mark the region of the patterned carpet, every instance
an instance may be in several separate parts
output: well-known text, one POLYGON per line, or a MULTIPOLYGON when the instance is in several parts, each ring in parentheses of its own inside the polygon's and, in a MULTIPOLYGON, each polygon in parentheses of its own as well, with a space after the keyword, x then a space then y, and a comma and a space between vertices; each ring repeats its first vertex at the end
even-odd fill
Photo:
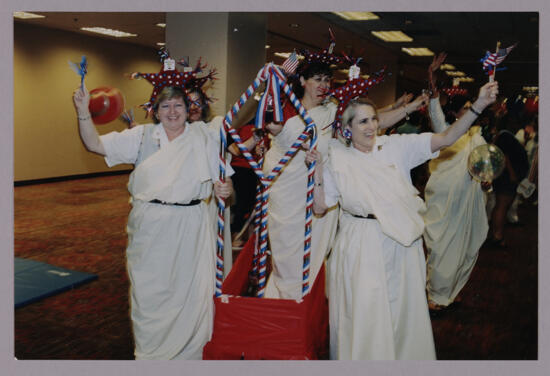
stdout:
MULTIPOLYGON (((19 359, 109 359, 118 360, 133 359, 133 343, 128 309, 128 279, 125 266, 126 220, 130 208, 126 187, 128 175, 120 175, 16 187, 14 193, 15 256, 32 259, 75 270, 98 274, 97 280, 77 288, 15 310, 15 357, 19 359)), ((537 359, 538 259, 537 236, 537 207, 529 203, 520 206, 521 226, 507 227, 508 249, 500 249, 487 245, 482 248, 471 279, 463 291, 463 301, 432 319, 438 359, 502 360, 507 359, 529 360, 537 359)))

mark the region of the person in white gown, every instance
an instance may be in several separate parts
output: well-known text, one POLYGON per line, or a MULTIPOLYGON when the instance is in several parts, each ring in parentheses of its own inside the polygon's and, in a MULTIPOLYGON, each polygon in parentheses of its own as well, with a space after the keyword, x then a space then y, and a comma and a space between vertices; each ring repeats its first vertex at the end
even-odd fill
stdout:
POLYGON ((76 90, 73 97, 78 116, 80 136, 88 150, 104 156, 108 167, 127 162, 135 165, 128 184, 132 206, 128 221, 127 268, 130 280, 131 313, 136 359, 201 359, 203 347, 211 336, 213 321, 213 301, 215 278, 215 236, 205 201, 214 190, 219 197, 228 197, 232 191, 231 178, 222 183, 217 180, 217 159, 219 139, 199 123, 187 124, 187 97, 180 87, 165 87, 153 106, 155 124, 138 125, 130 129, 99 136, 92 122, 88 108, 89 94, 84 86, 76 90))
MULTIPOLYGON (((481 134, 481 126, 474 125, 453 144, 441 150, 439 156, 429 162, 430 175, 424 192, 427 209, 423 216, 425 224, 424 239, 427 250, 427 290, 429 309, 439 310, 449 305, 456 299, 468 280, 476 262, 479 249, 487 237, 489 227, 485 207, 485 196, 482 185, 469 175, 467 163, 470 152, 476 147, 486 143, 481 134)), ((434 132, 440 133, 449 127, 439 101, 437 86, 432 82, 433 93, 429 103, 429 113, 434 132)), ((446 107, 450 118, 457 119, 464 115, 472 105, 468 99, 461 95, 451 97, 446 107)), ((430 77, 438 69, 445 56, 440 54, 429 67, 430 77)))
MULTIPOLYGON (((268 217, 268 227, 273 269, 267 283, 265 296, 269 298, 302 299, 302 281, 307 181, 307 167, 304 162, 305 151, 300 149, 284 168, 271 187, 269 198, 268 217)), ((324 100, 329 89, 332 73, 329 63, 313 62, 299 67, 299 81, 293 85, 293 90, 317 126, 317 149, 326 161, 329 141, 332 137, 332 124, 335 118, 337 107, 333 102, 324 100)), ((309 282, 309 286, 312 286, 331 246, 334 238, 338 219, 338 211, 335 204, 321 216, 313 216, 309 282)), ((266 152, 263 168, 264 174, 268 174, 277 164, 297 138, 304 131, 306 124, 297 113, 286 117, 284 124, 269 123, 266 128, 273 136, 270 149, 266 152)), ((403 96, 398 102, 381 115, 381 128, 389 127, 420 107, 422 102, 421 96, 409 103, 410 96, 403 96)), ((285 113, 293 113, 286 108, 285 113)))
MULTIPOLYGON (((425 263, 421 236, 425 227, 421 214, 425 206, 411 182, 410 169, 437 155, 439 150, 454 143, 470 126, 477 116, 473 111, 469 111, 442 133, 428 133, 377 137, 378 117, 374 104, 365 98, 351 100, 344 113, 342 123, 349 136, 349 147, 336 140, 331 142, 327 164, 316 167, 313 210, 319 214, 338 202, 341 208, 339 227, 328 265, 330 344, 330 359, 354 359, 435 359, 435 350, 425 291, 425 263)), ((495 82, 483 86, 473 107, 479 112, 496 99, 499 85, 495 82)), ((306 162, 321 161, 320 152, 308 151, 306 162)))

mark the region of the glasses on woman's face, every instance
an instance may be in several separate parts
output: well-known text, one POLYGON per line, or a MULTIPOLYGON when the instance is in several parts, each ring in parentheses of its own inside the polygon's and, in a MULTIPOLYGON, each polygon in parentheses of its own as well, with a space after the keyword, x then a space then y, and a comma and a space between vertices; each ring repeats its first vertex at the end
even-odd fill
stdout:
POLYGON ((201 108, 203 107, 202 103, 200 99, 192 100, 190 98, 189 102, 190 108, 191 106, 195 106, 201 108))

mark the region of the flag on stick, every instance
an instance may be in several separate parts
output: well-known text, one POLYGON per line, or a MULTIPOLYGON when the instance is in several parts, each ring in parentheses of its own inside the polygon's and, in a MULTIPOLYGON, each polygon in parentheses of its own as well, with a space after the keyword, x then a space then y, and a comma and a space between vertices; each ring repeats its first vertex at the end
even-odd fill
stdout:
POLYGON ((295 51, 293 51, 293 53, 283 62, 282 67, 282 68, 288 76, 293 75, 295 72, 298 65, 298 60, 297 55, 295 51))

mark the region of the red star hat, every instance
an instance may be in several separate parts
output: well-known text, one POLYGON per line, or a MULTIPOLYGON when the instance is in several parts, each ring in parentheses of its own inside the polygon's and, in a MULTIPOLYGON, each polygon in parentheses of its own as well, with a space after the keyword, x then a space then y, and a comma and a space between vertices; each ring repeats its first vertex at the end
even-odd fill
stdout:
MULTIPOLYGON (((357 65, 362 58, 358 58, 349 69, 348 80, 344 85, 329 92, 329 95, 335 97, 339 102, 334 123, 333 122, 334 136, 338 130, 342 134, 342 116, 347 106, 351 100, 367 93, 369 89, 383 81, 385 74, 385 68, 382 69, 373 75, 373 76, 366 79, 360 77, 360 69, 357 65)), ((347 59, 351 61, 351 59, 346 57, 347 59)))
POLYGON ((299 53, 305 57, 305 63, 302 70, 310 63, 317 62, 329 64, 339 64, 343 62, 342 57, 332 53, 336 43, 334 35, 331 29, 329 27, 330 41, 329 46, 320 52, 311 52, 306 49, 302 49, 299 53))
POLYGON ((216 70, 211 70, 207 76, 198 78, 198 75, 206 65, 201 65, 200 61, 194 69, 189 67, 187 63, 179 63, 185 66, 184 72, 181 72, 176 69, 176 61, 170 57, 168 51, 163 47, 159 52, 163 66, 158 73, 147 73, 135 72, 130 75, 131 79, 144 78, 153 85, 153 91, 148 102, 141 105, 147 112, 147 114, 151 113, 153 105, 159 93, 166 87, 172 86, 182 88, 186 93, 191 85, 200 85, 201 88, 207 80, 213 79, 216 70))

